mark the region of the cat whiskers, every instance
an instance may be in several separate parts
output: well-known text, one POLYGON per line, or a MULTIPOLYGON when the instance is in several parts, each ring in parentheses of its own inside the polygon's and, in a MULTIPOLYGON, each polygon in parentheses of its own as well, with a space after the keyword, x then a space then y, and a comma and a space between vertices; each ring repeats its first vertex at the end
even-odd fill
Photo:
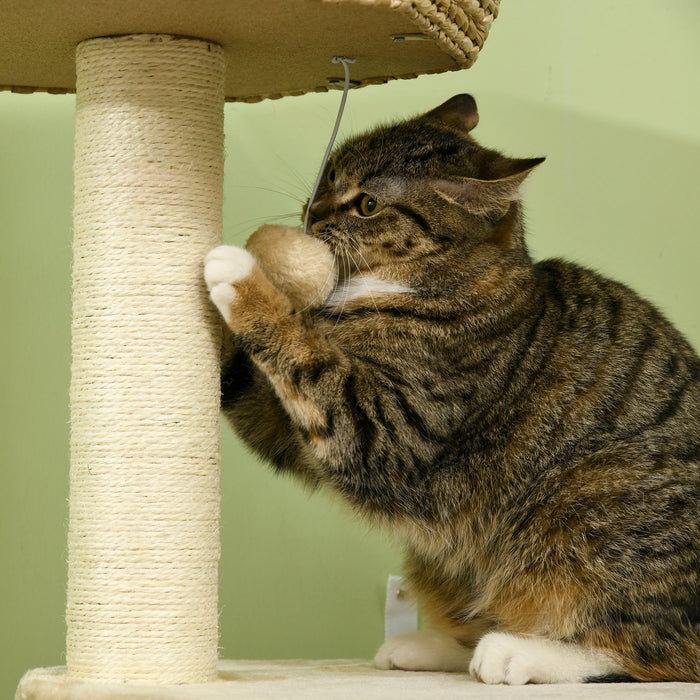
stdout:
POLYGON ((290 224, 298 219, 298 211, 273 215, 268 214, 264 216, 256 217, 240 221, 238 227, 233 231, 232 239, 236 245, 244 245, 245 241, 250 234, 250 228, 256 228, 260 225, 270 223, 290 224))
MULTIPOLYGON (((305 204, 306 200, 301 196, 288 191, 257 185, 241 185, 239 184, 234 186, 238 189, 252 189, 279 195, 292 200, 303 206, 305 204)), ((298 215, 297 211, 294 215, 298 215)))
MULTIPOLYGON (((343 267, 342 279, 349 279, 350 275, 350 269, 346 250, 344 255, 339 255, 337 259, 341 260, 343 267)), ((344 312, 348 297, 349 292, 346 286, 344 297, 333 328, 335 330, 344 312)))
MULTIPOLYGON (((348 236, 347 239, 355 251, 359 256, 366 270, 367 269, 371 275, 372 273, 371 267, 362 253, 360 248, 356 241, 352 237, 348 236)), ((359 265, 350 251, 346 251, 361 278, 366 281, 366 277, 362 274, 362 269, 359 265)), ((379 315, 379 309, 375 299, 370 289, 370 285, 367 285, 367 291, 374 307, 379 315)))

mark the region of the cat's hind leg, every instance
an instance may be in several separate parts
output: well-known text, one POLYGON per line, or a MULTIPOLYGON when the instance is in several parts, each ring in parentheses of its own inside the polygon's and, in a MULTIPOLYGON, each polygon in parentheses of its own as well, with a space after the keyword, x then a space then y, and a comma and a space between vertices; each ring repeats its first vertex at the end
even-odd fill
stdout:
POLYGON ((411 633, 396 635, 390 638, 381 646, 374 659, 375 666, 379 669, 386 670, 396 669, 410 671, 427 671, 464 672, 468 671, 473 650, 466 647, 449 635, 434 631, 419 631, 411 633))
POLYGON ((600 650, 534 636, 521 636, 498 632, 492 632, 485 635, 476 647, 469 669, 473 676, 484 683, 518 685, 529 683, 572 683, 592 681, 609 676, 623 676, 625 671, 604 652, 600 650))

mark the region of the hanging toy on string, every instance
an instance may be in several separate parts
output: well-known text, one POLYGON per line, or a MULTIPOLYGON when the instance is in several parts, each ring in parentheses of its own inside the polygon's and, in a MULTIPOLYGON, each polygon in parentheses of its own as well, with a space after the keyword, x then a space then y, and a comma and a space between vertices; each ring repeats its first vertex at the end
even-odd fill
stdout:
POLYGON ((294 308, 298 310, 321 306, 337 284, 338 272, 333 254, 326 244, 308 234, 310 211, 316 197, 324 171, 337 136, 350 86, 349 65, 355 60, 344 57, 333 57, 333 63, 342 63, 345 73, 345 84, 336 122, 313 189, 305 215, 303 228, 269 225, 262 226, 248 240, 245 247, 251 253, 270 281, 290 299, 294 308))
POLYGON ((295 310, 304 310, 309 308, 320 307, 336 286, 338 274, 334 256, 329 247, 318 239, 304 233, 303 229, 276 225, 265 225, 252 234, 246 244, 246 250, 250 252, 271 283, 287 296, 295 310))

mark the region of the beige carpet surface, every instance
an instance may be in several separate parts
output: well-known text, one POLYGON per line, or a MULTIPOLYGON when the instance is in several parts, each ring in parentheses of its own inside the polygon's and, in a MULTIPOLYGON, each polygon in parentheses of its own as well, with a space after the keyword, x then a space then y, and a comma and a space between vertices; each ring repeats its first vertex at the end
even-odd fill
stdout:
POLYGON ((700 684, 660 683, 571 685, 486 686, 460 674, 390 671, 377 671, 369 661, 349 660, 311 661, 303 660, 275 661, 251 661, 225 660, 219 662, 219 680, 211 684, 183 686, 162 686, 127 684, 115 685, 85 684, 67 679, 63 668, 36 669, 28 672, 21 681, 16 694, 16 700, 264 700, 270 699, 303 700, 455 700, 490 698, 560 698, 633 699, 638 700, 700 698, 700 684))

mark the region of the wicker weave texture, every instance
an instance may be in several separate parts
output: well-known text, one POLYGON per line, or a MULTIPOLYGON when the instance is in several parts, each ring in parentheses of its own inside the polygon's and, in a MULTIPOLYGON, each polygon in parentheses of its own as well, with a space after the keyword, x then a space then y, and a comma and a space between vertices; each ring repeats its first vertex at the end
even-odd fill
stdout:
POLYGON ((392 0, 392 7, 406 14, 422 33, 434 39, 443 51, 450 55, 462 68, 468 68, 475 62, 488 34, 494 20, 497 16, 500 0, 392 0))

